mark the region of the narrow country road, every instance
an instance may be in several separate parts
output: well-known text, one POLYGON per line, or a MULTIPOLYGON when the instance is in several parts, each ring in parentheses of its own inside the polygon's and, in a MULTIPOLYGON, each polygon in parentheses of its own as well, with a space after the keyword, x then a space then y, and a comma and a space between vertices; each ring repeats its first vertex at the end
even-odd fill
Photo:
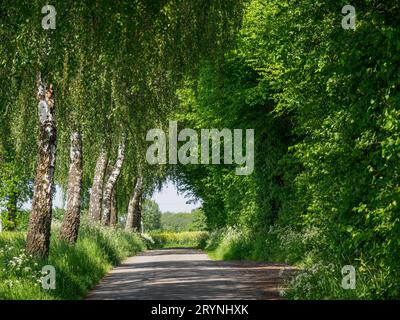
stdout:
POLYGON ((124 263, 114 269, 87 295, 86 299, 100 299, 151 300, 155 299, 166 300, 179 300, 184 299, 188 300, 207 299, 213 300, 220 299, 280 299, 279 290, 283 283, 283 278, 294 269, 284 264, 270 263, 213 261, 203 251, 191 249, 163 249, 147 251, 137 256, 128 258, 124 263))

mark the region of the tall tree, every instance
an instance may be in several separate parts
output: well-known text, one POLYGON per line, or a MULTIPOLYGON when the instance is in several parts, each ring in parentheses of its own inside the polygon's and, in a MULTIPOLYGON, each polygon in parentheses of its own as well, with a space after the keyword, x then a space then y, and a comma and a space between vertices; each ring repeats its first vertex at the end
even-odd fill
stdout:
POLYGON ((139 232, 141 227, 140 208, 140 201, 142 196, 143 188, 143 177, 138 177, 134 179, 134 189, 131 196, 128 207, 127 219, 126 221, 125 230, 139 232))
POLYGON ((162 214, 157 203, 153 200, 149 199, 147 199, 143 201, 142 208, 142 212, 143 228, 146 232, 154 230, 160 230, 161 228, 161 216, 162 214))
POLYGON ((118 178, 121 172, 121 169, 124 161, 125 155, 125 142, 121 141, 118 148, 118 155, 115 164, 113 165, 112 170, 109 176, 104 188, 103 203, 103 212, 102 223, 105 225, 109 225, 111 216, 111 202, 112 192, 116 184, 118 178))
POLYGON ((83 174, 82 165, 82 139, 79 131, 75 131, 71 133, 70 162, 69 179, 68 183, 67 198, 66 209, 59 235, 61 239, 67 241, 72 244, 76 243, 78 236, 78 232, 80 223, 81 205, 82 183, 83 174))
POLYGON ((110 224, 112 227, 116 227, 118 224, 118 209, 117 194, 116 185, 113 189, 111 199, 111 211, 110 224))
POLYGON ((55 105, 53 89, 52 85, 47 86, 42 80, 41 74, 39 71, 37 75, 38 99, 38 111, 40 124, 39 131, 39 146, 32 208, 29 221, 26 246, 27 252, 35 256, 42 257, 47 257, 49 250, 52 213, 52 195, 54 187, 54 174, 56 155, 56 134, 55 111, 55 105))
POLYGON ((89 219, 94 222, 99 222, 101 221, 103 194, 104 178, 107 165, 108 161, 107 153, 102 149, 97 159, 90 195, 89 212, 89 219))

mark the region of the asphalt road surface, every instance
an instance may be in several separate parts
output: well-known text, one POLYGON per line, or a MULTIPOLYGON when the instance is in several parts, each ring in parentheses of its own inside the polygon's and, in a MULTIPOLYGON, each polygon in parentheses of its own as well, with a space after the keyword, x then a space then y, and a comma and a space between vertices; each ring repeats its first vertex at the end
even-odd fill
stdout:
POLYGON ((124 300, 151 300, 155 299, 164 300, 197 300, 204 299, 208 300, 243 299, 251 300, 256 299, 280 299, 280 291, 283 285, 283 279, 288 277, 294 269, 285 264, 248 262, 243 261, 233 262, 211 260, 206 254, 199 250, 191 249, 163 249, 146 251, 136 256, 130 257, 104 277, 100 283, 88 293, 86 299, 97 300, 109 299, 124 300))

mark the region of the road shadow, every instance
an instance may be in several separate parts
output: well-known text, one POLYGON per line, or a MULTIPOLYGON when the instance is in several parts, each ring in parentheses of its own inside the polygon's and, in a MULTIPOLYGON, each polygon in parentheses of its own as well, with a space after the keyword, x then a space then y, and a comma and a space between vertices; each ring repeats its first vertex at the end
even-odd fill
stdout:
POLYGON ((127 259, 122 265, 116 268, 104 278, 102 282, 89 293, 86 299, 161 300, 196 300, 201 299, 210 300, 243 299, 247 300, 260 299, 280 299, 279 287, 294 268, 284 264, 230 261, 214 261, 209 259, 207 255, 196 249, 180 249, 164 249, 144 252, 138 256, 127 259))

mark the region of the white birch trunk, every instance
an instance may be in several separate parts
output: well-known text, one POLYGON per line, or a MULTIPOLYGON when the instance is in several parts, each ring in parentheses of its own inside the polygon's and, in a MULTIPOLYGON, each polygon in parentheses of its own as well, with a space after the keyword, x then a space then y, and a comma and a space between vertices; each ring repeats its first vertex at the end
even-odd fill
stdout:
POLYGON ((55 105, 52 84, 48 89, 42 81, 40 72, 37 76, 38 98, 38 112, 40 124, 39 130, 38 155, 34 188, 34 192, 32 202, 32 207, 30 215, 27 235, 26 248, 27 252, 35 257, 44 258, 48 257, 51 229, 53 192, 54 188, 54 174, 56 155, 56 126, 54 117, 55 105))
POLYGON ((103 210, 102 223, 105 225, 109 225, 111 216, 111 199, 112 191, 116 184, 118 177, 119 177, 124 160, 125 145, 124 143, 120 143, 118 151, 118 156, 110 175, 105 185, 103 197, 103 210))
POLYGON ((81 204, 82 182, 83 175, 82 162, 82 140, 79 132, 72 132, 71 137, 70 164, 68 182, 67 199, 65 215, 64 216, 60 231, 60 239, 64 240, 72 244, 76 243, 78 237, 78 233, 80 222, 81 204))
POLYGON ((116 187, 114 187, 112 192, 111 201, 111 212, 110 225, 114 227, 116 227, 118 224, 118 209, 117 196, 116 187))
POLYGON ((108 159, 107 154, 103 149, 99 154, 96 164, 93 182, 90 195, 89 212, 89 219, 94 222, 100 222, 101 220, 103 193, 104 182, 105 170, 107 166, 108 159))
POLYGON ((130 201, 129 201, 127 218, 125 228, 125 230, 130 231, 140 232, 140 201, 142 193, 143 185, 143 181, 142 177, 138 177, 138 178, 134 180, 135 185, 130 201))

